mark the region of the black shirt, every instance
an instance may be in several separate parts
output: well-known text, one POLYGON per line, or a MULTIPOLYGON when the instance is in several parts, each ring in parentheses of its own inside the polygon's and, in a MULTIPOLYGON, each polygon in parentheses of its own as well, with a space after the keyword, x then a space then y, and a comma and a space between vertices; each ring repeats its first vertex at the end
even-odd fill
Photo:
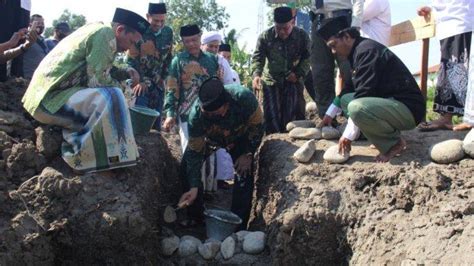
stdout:
POLYGON ((355 41, 349 57, 352 70, 352 81, 355 93, 355 98, 370 97, 393 98, 405 104, 411 112, 417 124, 424 119, 426 110, 425 101, 421 93, 420 88, 410 72, 400 59, 391 51, 383 45, 370 39, 358 37, 355 41))

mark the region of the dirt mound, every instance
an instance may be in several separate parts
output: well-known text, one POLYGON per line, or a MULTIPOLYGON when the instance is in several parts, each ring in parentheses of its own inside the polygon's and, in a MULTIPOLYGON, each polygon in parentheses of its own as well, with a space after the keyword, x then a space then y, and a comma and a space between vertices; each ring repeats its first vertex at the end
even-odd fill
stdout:
POLYGON ((61 132, 58 128, 47 126, 40 126, 22 109, 20 101, 27 84, 24 80, 14 79, 0 85, 0 193, 0 261, 0 265, 25 264, 137 264, 160 263, 159 245, 161 234, 162 214, 166 205, 177 202, 181 190, 178 175, 178 158, 171 153, 166 140, 156 132, 136 138, 141 157, 136 167, 115 170, 112 176, 93 174, 79 176, 74 174, 60 157, 61 132))
POLYGON ((451 138, 462 139, 465 133, 442 132, 424 133, 412 131, 405 133, 409 146, 407 151, 387 164, 372 163, 372 156, 378 153, 368 147, 368 142, 357 142, 353 148, 352 157, 346 165, 333 165, 323 162, 322 156, 325 149, 337 143, 323 140, 317 142, 317 152, 308 164, 299 164, 291 156, 305 141, 293 141, 283 134, 268 137, 260 148, 256 197, 251 224, 252 229, 266 229, 272 257, 274 264, 304 264, 308 265, 349 264, 361 265, 372 264, 468 264, 474 261, 472 236, 474 232, 474 219, 473 182, 474 159, 465 159, 456 164, 438 165, 430 162, 428 149, 432 144, 451 138))

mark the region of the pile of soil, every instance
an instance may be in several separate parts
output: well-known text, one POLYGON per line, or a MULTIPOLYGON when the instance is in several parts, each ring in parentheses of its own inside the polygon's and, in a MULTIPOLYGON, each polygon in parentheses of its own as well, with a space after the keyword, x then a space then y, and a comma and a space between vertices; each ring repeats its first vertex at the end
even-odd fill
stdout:
POLYGON ((385 164, 373 163, 373 157, 379 152, 370 148, 367 142, 356 142, 353 147, 351 159, 345 165, 334 165, 324 162, 322 157, 325 150, 337 142, 323 140, 317 141, 317 151, 309 163, 302 165, 292 158, 293 153, 305 142, 292 140, 285 134, 272 135, 265 139, 259 151, 256 193, 251 222, 251 230, 266 229, 273 264, 329 265, 334 264, 374 265, 399 264, 409 265, 432 264, 456 265, 473 263, 474 259, 474 243, 472 239, 474 232, 474 218, 473 181, 474 159, 467 158, 451 165, 440 165, 430 162, 429 149, 432 144, 451 138, 463 139, 465 134, 450 131, 423 133, 414 130, 403 133, 409 145, 402 155, 385 164))
POLYGON ((165 139, 156 132, 136 138, 141 157, 137 166, 115 170, 112 176, 93 174, 79 176, 73 173, 60 157, 61 132, 57 127, 41 126, 23 111, 20 102, 27 84, 24 80, 14 79, 0 85, 0 156, 0 265, 25 264, 156 264, 164 261, 159 252, 159 243, 162 236, 163 212, 166 206, 177 202, 182 188, 178 176, 178 158, 172 155, 165 139))

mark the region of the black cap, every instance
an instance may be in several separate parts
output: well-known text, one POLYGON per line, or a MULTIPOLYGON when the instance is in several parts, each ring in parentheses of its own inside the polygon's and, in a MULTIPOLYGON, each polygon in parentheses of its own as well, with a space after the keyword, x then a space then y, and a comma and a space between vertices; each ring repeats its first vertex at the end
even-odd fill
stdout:
POLYGON ((166 14, 167 12, 165 3, 149 3, 148 12, 148 14, 152 15, 153 14, 166 14))
POLYGON ((221 44, 219 47, 219 52, 224 51, 231 52, 231 46, 228 44, 221 44))
POLYGON ((71 32, 70 31, 70 27, 68 23, 64 22, 61 22, 55 25, 54 29, 59 30, 65 33, 71 32))
POLYGON ((141 34, 143 35, 146 31, 150 24, 144 18, 137 14, 131 11, 125 9, 119 8, 116 9, 116 10, 112 21, 118 23, 128 26, 137 31, 141 34))
POLYGON ((347 20, 344 16, 339 16, 341 17, 331 18, 323 21, 319 30, 318 31, 319 35, 326 41, 333 36, 337 35, 340 31, 350 27, 350 26, 347 20))
POLYGON ((203 82, 199 90, 199 97, 201 108, 207 111, 211 112, 216 110, 227 102, 227 93, 224 88, 222 81, 217 77, 212 77, 203 82))
POLYGON ((284 7, 279 7, 274 9, 274 22, 279 23, 286 23, 290 21, 293 17, 292 11, 291 8, 283 6, 284 7))
POLYGON ((195 35, 201 33, 200 28, 195 24, 187 24, 189 25, 182 26, 180 29, 180 36, 182 37, 186 37, 195 35))

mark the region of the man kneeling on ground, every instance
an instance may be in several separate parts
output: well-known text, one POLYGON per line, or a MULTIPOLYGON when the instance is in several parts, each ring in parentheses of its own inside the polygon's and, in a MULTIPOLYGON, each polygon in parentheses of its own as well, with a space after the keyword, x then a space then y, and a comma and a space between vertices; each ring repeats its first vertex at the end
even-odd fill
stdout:
POLYGON ((188 206, 188 215, 191 220, 198 222, 202 221, 203 215, 203 184, 201 180, 201 165, 207 156, 206 151, 210 145, 225 148, 230 154, 234 162, 236 173, 234 177, 234 182, 231 211, 238 215, 242 220, 241 229, 245 229, 249 218, 254 185, 252 165, 254 156, 263 136, 263 115, 256 98, 250 90, 239 85, 225 85, 215 76, 209 79, 202 84, 199 91, 199 100, 194 103, 189 115, 188 123, 189 135, 189 143, 183 156, 181 168, 187 178, 184 182, 186 192, 181 197, 179 206, 188 206))
POLYGON ((332 119, 342 110, 349 119, 348 124, 339 142, 339 153, 350 152, 351 144, 358 136, 361 131, 370 142, 379 150, 380 154, 374 159, 378 162, 387 162, 406 148, 406 143, 401 137, 401 131, 415 128, 424 118, 426 110, 425 101, 415 80, 407 68, 399 58, 385 46, 375 41, 361 37, 359 31, 355 28, 350 28, 345 19, 341 18, 335 18, 329 20, 321 26, 319 32, 331 50, 339 57, 349 59, 352 70, 352 80, 355 92, 349 93, 343 91, 334 101, 328 110, 323 120, 323 125, 329 125, 332 119))
POLYGON ((124 80, 130 76, 136 85, 139 80, 138 74, 133 68, 121 69, 112 66, 116 52, 125 51, 137 42, 148 27, 148 22, 137 14, 117 7, 112 24, 94 23, 83 26, 58 44, 44 59, 34 73, 32 80, 22 100, 25 109, 37 120, 41 123, 63 127, 62 157, 74 171, 82 173, 104 170, 135 165, 138 152, 133 133, 129 114, 126 102, 117 80, 124 80))

